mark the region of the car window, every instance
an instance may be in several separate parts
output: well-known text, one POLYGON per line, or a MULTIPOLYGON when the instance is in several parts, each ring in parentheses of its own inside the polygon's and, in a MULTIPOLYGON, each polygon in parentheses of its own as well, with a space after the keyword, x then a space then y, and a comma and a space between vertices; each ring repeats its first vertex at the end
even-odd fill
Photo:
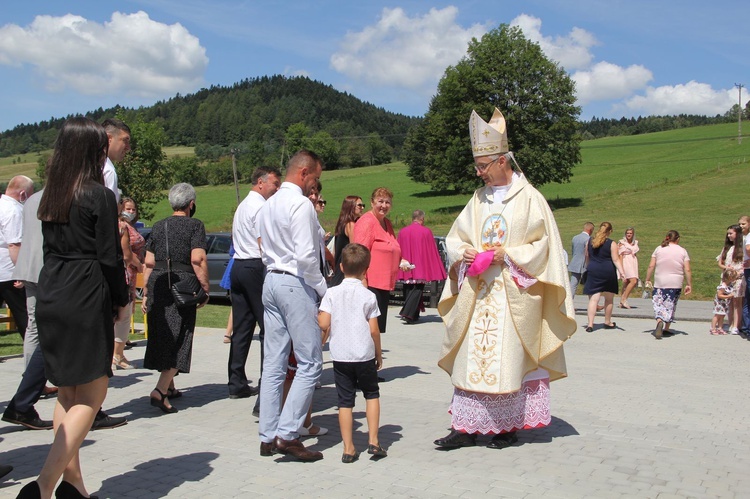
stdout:
POLYGON ((208 254, 228 254, 231 243, 231 236, 225 235, 215 235, 210 237, 208 254))

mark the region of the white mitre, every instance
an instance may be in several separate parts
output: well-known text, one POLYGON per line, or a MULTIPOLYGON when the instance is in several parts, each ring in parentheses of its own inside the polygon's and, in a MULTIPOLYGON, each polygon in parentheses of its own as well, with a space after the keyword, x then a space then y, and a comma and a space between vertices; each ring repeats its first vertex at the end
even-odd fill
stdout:
POLYGON ((499 154, 503 154, 509 151, 506 125, 504 117, 496 107, 493 115, 488 124, 473 110, 471 114, 469 125, 472 151, 474 157, 478 157, 499 154))

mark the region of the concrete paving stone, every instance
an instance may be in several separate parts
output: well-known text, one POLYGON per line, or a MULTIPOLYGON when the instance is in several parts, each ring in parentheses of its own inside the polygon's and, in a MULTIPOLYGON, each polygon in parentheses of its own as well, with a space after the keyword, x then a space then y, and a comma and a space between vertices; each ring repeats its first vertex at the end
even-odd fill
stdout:
MULTIPOLYGON (((750 412, 750 401, 731 390, 716 390, 716 379, 746 379, 750 374, 750 343, 707 336, 704 331, 711 303, 681 301, 679 313, 702 322, 681 321, 674 327, 688 333, 656 342, 648 333, 653 327, 650 307, 644 319, 624 313, 615 317, 627 334, 578 333, 565 345, 569 377, 551 385, 553 424, 548 428, 520 433, 522 445, 496 452, 484 448, 488 437, 481 438, 479 447, 446 452, 436 451, 431 441, 446 434, 450 419, 447 409, 452 391, 448 376, 435 366, 444 329, 430 308, 421 323, 407 327, 394 317, 397 310, 389 309, 389 332, 383 339, 387 367, 381 372, 389 381, 381 385, 381 441, 390 448, 390 457, 376 464, 364 459, 351 465, 340 464, 341 444, 337 429, 336 396, 327 352, 322 388, 314 393, 314 422, 330 428, 330 435, 308 441, 327 458, 311 465, 258 456, 257 419, 249 415, 255 399, 228 400, 226 389, 227 347, 221 343, 222 329, 200 329, 195 336, 192 372, 175 379, 186 396, 174 402, 181 412, 164 416, 148 404, 147 396, 157 377, 144 369, 115 373, 103 408, 110 414, 127 416, 131 422, 122 428, 90 433, 80 453, 88 487, 104 497, 336 497, 476 497, 487 494, 497 497, 651 497, 658 494, 706 497, 749 496, 750 434, 740 416, 750 412), (473 488, 456 488, 456 476, 466 479, 473 488), (486 473, 488 465, 499 472, 486 473)), ((11 479, 0 484, 0 496, 12 496, 37 475, 49 449, 52 433, 26 431, 0 422, 1 461, 15 465, 11 479)), ((0 406, 12 396, 21 374, 22 360, 12 359, 0 364, 0 406)), ((367 440, 362 399, 355 410, 355 443, 363 448, 367 440)), ((254 342, 248 364, 249 377, 258 380, 258 347, 254 342)), ((42 417, 51 417, 55 400, 42 400, 36 405, 42 417)), ((127 355, 139 366, 145 349, 137 346, 127 355)), ((576 309, 585 307, 585 297, 576 297, 576 309)))
POLYGON ((706 488, 702 486, 696 485, 692 485, 694 486, 682 484, 677 488, 677 492, 685 496, 689 496, 693 497, 698 496, 706 496, 706 488))
POLYGON ((523 490, 511 489, 504 487, 495 487, 493 486, 487 495, 494 497, 511 498, 515 498, 519 499, 529 497, 531 492, 527 490, 523 490))
POLYGON ((707 490, 711 490, 713 492, 730 491, 730 484, 722 481, 704 481, 701 485, 705 487, 707 490))
POLYGON ((491 488, 495 489, 499 489, 512 490, 522 492, 526 492, 530 491, 530 487, 522 482, 516 482, 504 480, 497 480, 489 484, 491 488))

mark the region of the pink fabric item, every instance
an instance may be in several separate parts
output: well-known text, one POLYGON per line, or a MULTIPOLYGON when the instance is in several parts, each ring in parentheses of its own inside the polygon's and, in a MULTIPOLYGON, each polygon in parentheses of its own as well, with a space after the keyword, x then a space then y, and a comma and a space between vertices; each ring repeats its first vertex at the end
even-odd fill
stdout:
POLYGON ((470 266, 467 271, 467 275, 472 276, 476 276, 488 269, 492 262, 494 255, 494 250, 489 250, 478 254, 470 266))
POLYGON ((437 281, 446 279, 446 273, 438 251, 432 230, 414 221, 412 224, 401 229, 398 235, 398 242, 401 248, 402 258, 416 266, 412 271, 398 271, 397 280, 408 281, 437 281))
POLYGON ((370 266, 366 274, 368 286, 373 288, 391 291, 395 288, 396 277, 401 256, 400 246, 395 237, 392 226, 389 220, 385 219, 386 231, 371 211, 364 214, 355 224, 351 242, 362 244, 370 250, 371 254, 370 266))

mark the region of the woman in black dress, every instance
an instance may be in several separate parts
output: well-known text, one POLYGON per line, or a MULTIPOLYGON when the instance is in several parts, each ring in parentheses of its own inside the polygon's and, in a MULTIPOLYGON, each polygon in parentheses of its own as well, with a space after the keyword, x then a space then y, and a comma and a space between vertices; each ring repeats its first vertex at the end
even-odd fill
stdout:
POLYGON ((191 184, 179 183, 171 187, 168 198, 173 211, 172 216, 155 223, 148 241, 145 261, 144 280, 147 284, 143 294, 142 310, 147 316, 149 334, 143 367, 161 372, 155 388, 150 395, 150 404, 167 413, 173 413, 178 411, 169 401, 182 395, 174 386, 174 376, 179 372, 187 374, 190 370, 193 336, 196 319, 196 307, 177 308, 170 290, 170 280, 173 285, 191 274, 196 276, 205 292, 209 293, 205 229, 201 221, 194 218, 196 193, 191 184), (171 259, 171 276, 167 271, 167 257, 171 259))
POLYGON ((600 297, 604 296, 605 329, 616 329, 616 324, 611 319, 614 295, 618 293, 618 286, 617 271, 624 275, 617 244, 609 238, 613 229, 609 222, 602 222, 595 236, 590 239, 587 245, 586 265, 587 278, 584 288, 584 294, 589 295, 587 332, 592 332, 595 313, 600 297))
POLYGON ((46 376, 59 390, 54 415, 55 438, 39 477, 21 490, 19 497, 51 497, 60 475, 64 479, 56 491, 57 497, 87 497, 79 459, 79 450, 106 395, 114 343, 114 320, 123 313, 129 298, 118 234, 117 205, 114 193, 103 186, 102 168, 107 157, 108 139, 103 127, 88 118, 72 118, 65 122, 58 136, 53 154, 47 169, 47 181, 38 212, 44 239, 44 264, 39 277, 36 310, 39 339, 44 358, 46 376))
POLYGON ((338 285, 343 281, 344 275, 340 265, 343 248, 348 244, 353 233, 354 224, 360 217, 365 207, 365 205, 360 197, 351 195, 346 197, 342 204, 339 218, 334 233, 335 237, 334 244, 335 249, 334 254, 334 274, 328 287, 332 287, 338 285))

